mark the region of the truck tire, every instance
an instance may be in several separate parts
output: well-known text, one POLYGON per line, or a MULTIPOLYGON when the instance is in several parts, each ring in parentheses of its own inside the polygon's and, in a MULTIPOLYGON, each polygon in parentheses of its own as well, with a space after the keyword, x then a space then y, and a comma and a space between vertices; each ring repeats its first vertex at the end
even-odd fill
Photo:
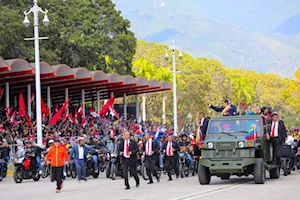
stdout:
POLYGON ((255 184, 264 184, 265 182, 266 177, 265 174, 266 174, 265 171, 264 160, 262 158, 258 158, 257 160, 256 158, 256 162, 254 166, 254 180, 255 184))
POLYGON ((202 185, 206 185, 210 183, 211 179, 211 174, 208 167, 207 167, 200 165, 198 167, 198 179, 200 184, 202 185))
POLYGON ((220 176, 221 180, 226 180, 230 179, 230 174, 221 174, 220 176))
POLYGON ((276 167, 270 170, 270 178, 273 179, 278 179, 280 176, 280 167, 276 167))

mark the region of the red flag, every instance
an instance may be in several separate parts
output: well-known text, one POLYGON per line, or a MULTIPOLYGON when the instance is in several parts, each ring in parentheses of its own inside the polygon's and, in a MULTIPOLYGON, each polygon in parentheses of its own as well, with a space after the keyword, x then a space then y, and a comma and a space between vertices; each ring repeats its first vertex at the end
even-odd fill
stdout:
POLYGON ((78 113, 74 116, 78 119, 76 120, 80 120, 81 117, 82 115, 83 117, 83 103, 78 110, 78 113), (80 115, 81 115, 81 116, 80 116, 80 115))
POLYGON ((74 116, 76 116, 78 112, 76 107, 75 109, 74 107, 74 116))
POLYGON ((65 122, 67 119, 67 112, 64 113, 63 121, 65 122))
POLYGON ((31 124, 31 121, 29 117, 27 115, 25 111, 26 107, 23 95, 21 94, 23 93, 20 93, 19 102, 19 116, 22 117, 22 116, 26 119, 27 123, 30 127, 31 124))
POLYGON ((30 100, 30 103, 31 105, 34 100, 35 98, 35 93, 32 93, 30 100))
POLYGON ((117 112, 114 108, 113 105, 109 107, 110 112, 114 115, 112 116, 115 116, 119 121, 120 117, 119 114, 117 112))
POLYGON ((94 111, 91 107, 90 110, 90 115, 92 115, 94 117, 100 117, 100 116, 96 111, 95 113, 95 109, 94 111))
POLYGON ((21 94, 23 93, 20 93, 19 100, 19 106, 20 110, 24 110, 25 112, 26 107, 23 95, 21 94))
POLYGON ((49 120, 50 125, 52 125, 56 123, 61 120, 62 113, 65 109, 68 103, 69 103, 71 99, 72 98, 68 99, 58 111, 58 112, 54 114, 50 121, 49 120))
POLYGON ((111 107, 114 103, 114 101, 115 97, 113 97, 115 96, 111 97, 103 107, 100 112, 101 117, 102 116, 106 115, 109 111, 109 107, 111 107))
POLYGON ((77 124, 76 120, 73 118, 72 114, 69 114, 68 119, 69 117, 70 122, 74 124, 75 126, 77 124))
POLYGON ((41 107, 42 113, 46 116, 44 117, 48 117, 49 113, 49 111, 46 106, 42 97, 41 98, 41 107))

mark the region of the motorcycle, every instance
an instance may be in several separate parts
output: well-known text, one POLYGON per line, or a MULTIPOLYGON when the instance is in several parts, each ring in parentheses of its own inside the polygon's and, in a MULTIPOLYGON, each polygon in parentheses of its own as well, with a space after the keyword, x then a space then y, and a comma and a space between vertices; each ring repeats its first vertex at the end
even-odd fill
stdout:
POLYGON ((24 179, 32 179, 35 181, 39 181, 40 178, 39 169, 37 165, 33 171, 31 168, 31 160, 29 156, 25 156, 18 159, 17 160, 14 164, 15 167, 13 177, 15 182, 17 183, 21 183, 23 180, 24 179))
POLYGON ((193 165, 192 172, 192 176, 195 176, 196 173, 198 173, 198 166, 199 160, 199 156, 193 156, 193 165))
POLYGON ((106 157, 106 177, 108 178, 112 178, 110 179, 115 180, 117 176, 119 176, 123 177, 122 167, 121 167, 122 165, 120 157, 118 154, 118 147, 117 143, 113 143, 115 144, 111 144, 110 152, 107 152, 106 157))
MULTIPOLYGON (((99 172, 100 174, 101 169, 99 169, 99 164, 98 166, 98 170, 96 173, 94 169, 94 164, 93 155, 98 155, 98 152, 94 153, 93 153, 89 151, 87 156, 86 165, 86 173, 87 177, 92 175, 94 179, 95 178, 98 178, 99 176, 99 172)), ((98 164, 99 162, 99 155, 98 157, 98 164)))
POLYGON ((283 169, 284 175, 285 176, 286 176, 291 173, 291 171, 293 167, 293 150, 291 145, 284 145, 282 146, 281 157, 281 168, 283 169))
POLYGON ((189 176, 189 171, 188 158, 187 154, 183 151, 179 151, 178 156, 179 154, 179 174, 181 177, 182 179, 184 176, 187 177, 189 176))
POLYGON ((7 173, 7 163, 5 162, 2 164, 4 165, 2 169, 2 165, 0 165, 0 181, 1 181, 6 177, 7 173))

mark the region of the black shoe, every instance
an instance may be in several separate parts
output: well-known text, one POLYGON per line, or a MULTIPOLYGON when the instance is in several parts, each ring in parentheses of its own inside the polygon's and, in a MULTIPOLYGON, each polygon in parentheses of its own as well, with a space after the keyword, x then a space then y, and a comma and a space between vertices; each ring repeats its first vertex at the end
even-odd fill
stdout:
POLYGON ((130 186, 126 186, 125 189, 125 190, 129 190, 130 188, 130 186))
POLYGON ((176 179, 180 178, 179 177, 179 175, 176 175, 176 179))
POLYGON ((136 185, 136 187, 139 187, 139 182, 137 182, 136 185))
POLYGON ((155 177, 157 178, 157 182, 160 182, 160 176, 155 177))
POLYGON ((87 179, 84 179, 84 181, 87 181, 87 179))
POLYGON ((150 181, 146 184, 153 184, 153 181, 150 181))
POLYGON ((169 178, 168 181, 172 181, 172 178, 169 178))

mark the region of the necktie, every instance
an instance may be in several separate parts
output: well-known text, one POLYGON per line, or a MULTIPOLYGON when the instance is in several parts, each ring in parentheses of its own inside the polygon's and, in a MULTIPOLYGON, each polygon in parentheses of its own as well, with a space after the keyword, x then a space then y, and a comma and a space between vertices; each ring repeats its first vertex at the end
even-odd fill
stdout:
POLYGON ((273 122, 272 131, 271 135, 273 139, 275 136, 275 128, 276 122, 273 122))
POLYGON ((169 143, 168 153, 169 152, 168 154, 170 154, 167 156, 171 156, 172 148, 172 143, 169 143))
POLYGON ((150 155, 150 140, 148 140, 148 146, 147 155, 150 155))
POLYGON ((127 139, 126 144, 126 155, 129 156, 129 141, 127 139))

